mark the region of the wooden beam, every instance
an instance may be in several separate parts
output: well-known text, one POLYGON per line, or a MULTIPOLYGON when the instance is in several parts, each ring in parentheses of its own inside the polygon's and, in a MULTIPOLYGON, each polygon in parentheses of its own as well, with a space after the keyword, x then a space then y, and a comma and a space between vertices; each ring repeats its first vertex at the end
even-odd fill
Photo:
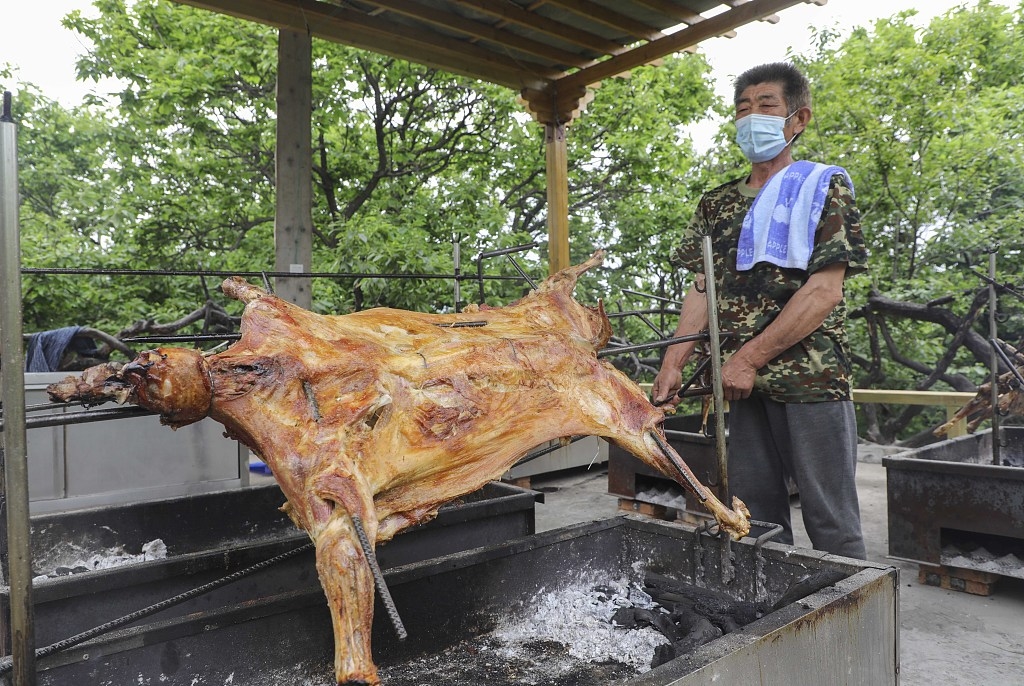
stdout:
MULTIPOLYGON (((767 23, 774 24, 778 23, 780 19, 778 15, 773 14, 762 18, 759 20, 767 23)), ((750 1, 751 0, 723 0, 723 2, 731 7, 737 7, 750 1)), ((825 4, 826 0, 822 0, 820 4, 825 4)), ((808 0, 804 0, 805 4, 808 0)))
POLYGON ((547 180, 547 220, 549 236, 549 273, 554 274, 570 265, 568 214, 568 174, 566 128, 565 124, 557 125, 545 125, 546 164, 547 180))
POLYGON ((582 68, 596 62, 576 53, 561 49, 496 27, 492 25, 473 20, 454 13, 436 9, 408 0, 366 0, 371 4, 386 10, 429 23, 441 28, 460 33, 469 38, 487 41, 515 51, 531 55, 562 64, 568 67, 582 68))
MULTIPOLYGON (((639 3, 688 25, 692 25, 706 20, 707 19, 698 13, 692 11, 672 0, 637 0, 639 3)), ((729 31, 721 35, 724 37, 733 39, 736 35, 735 31, 729 31)))
MULTIPOLYGON (((275 162, 276 208, 274 232, 275 250, 275 272, 312 272, 312 159, 311 144, 312 62, 311 37, 307 32, 281 29, 279 33, 278 56, 278 74, 276 94, 277 110, 277 128, 275 162)), ((275 284, 275 292, 282 298, 307 309, 312 305, 310 278, 278 277, 275 284)))
MULTIPOLYGON (((907 405, 940 406, 945 408, 947 421, 952 420, 959 409, 975 398, 977 393, 942 391, 923 391, 901 390, 867 389, 852 389, 852 400, 857 403, 877 403, 907 405)), ((946 433, 946 438, 953 438, 967 434, 967 421, 966 418, 957 421, 946 433)))
POLYGON ((174 0, 177 2, 280 28, 307 32, 316 37, 376 52, 517 89, 525 87, 541 88, 564 75, 562 71, 524 60, 501 55, 464 41, 454 41, 449 38, 316 0, 174 0))
POLYGON ((780 10, 802 3, 805 0, 751 0, 751 1, 672 34, 638 47, 558 80, 561 86, 588 85, 698 44, 702 41, 760 19, 780 10))
POLYGON ((500 19, 504 23, 513 24, 539 32, 564 42, 602 54, 618 54, 626 49, 620 44, 597 35, 534 13, 506 0, 453 0, 454 4, 485 13, 500 19))
POLYGON ((588 0, 545 0, 545 5, 558 7, 593 21, 600 23, 613 30, 627 34, 632 40, 624 41, 630 43, 636 40, 654 40, 664 36, 658 28, 650 26, 620 13, 588 0))

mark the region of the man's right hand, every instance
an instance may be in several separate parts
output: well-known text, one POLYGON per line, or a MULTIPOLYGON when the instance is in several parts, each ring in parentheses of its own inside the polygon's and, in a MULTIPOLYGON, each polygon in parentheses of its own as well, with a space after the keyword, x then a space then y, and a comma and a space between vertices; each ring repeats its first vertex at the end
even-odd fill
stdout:
POLYGON ((658 405, 662 404, 669 399, 674 397, 676 392, 682 387, 682 374, 680 370, 676 370, 665 364, 660 370, 653 383, 651 396, 653 404, 658 405))

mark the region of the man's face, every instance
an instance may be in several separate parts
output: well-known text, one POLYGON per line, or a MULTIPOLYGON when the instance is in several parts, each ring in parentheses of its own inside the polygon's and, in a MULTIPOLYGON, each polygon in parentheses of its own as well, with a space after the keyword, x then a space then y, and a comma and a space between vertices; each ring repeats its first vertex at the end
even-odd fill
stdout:
MULTIPOLYGON (((765 82, 747 87, 741 94, 735 105, 735 121, 752 114, 772 115, 787 118, 790 114, 783 93, 783 84, 776 82, 765 82)), ((784 133, 787 139, 804 130, 810 117, 810 110, 802 107, 795 115, 787 121, 784 127, 784 133)))

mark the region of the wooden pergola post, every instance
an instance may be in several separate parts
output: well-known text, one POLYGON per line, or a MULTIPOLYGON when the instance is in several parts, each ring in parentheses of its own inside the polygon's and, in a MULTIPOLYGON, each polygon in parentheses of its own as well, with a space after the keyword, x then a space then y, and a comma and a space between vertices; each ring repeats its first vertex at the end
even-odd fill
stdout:
POLYGON ((547 220, 549 240, 549 273, 553 274, 570 266, 568 206, 568 172, 566 128, 565 124, 554 123, 545 125, 546 168, 547 178, 547 220))
POLYGON ((568 173, 567 130, 572 121, 578 116, 594 96, 593 91, 586 86, 577 86, 571 89, 560 91, 553 87, 543 90, 524 89, 521 93, 521 101, 536 121, 545 127, 546 172, 547 182, 547 220, 549 239, 549 273, 553 274, 570 266, 568 198, 568 173))
MULTIPOLYGON (((308 32, 281 29, 279 33, 277 94, 277 128, 275 162, 276 208, 274 232, 275 248, 275 272, 299 273, 312 271, 312 162, 311 139, 312 89, 312 39, 308 32)), ((305 278, 282 277, 276 279, 275 288, 277 296, 308 309, 312 306, 311 279, 305 278)))

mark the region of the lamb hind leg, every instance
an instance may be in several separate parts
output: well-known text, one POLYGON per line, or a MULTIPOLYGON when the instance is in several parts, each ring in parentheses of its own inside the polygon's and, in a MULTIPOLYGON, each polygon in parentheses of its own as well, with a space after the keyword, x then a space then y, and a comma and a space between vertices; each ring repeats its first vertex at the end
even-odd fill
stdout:
POLYGON ((374 584, 369 564, 362 551, 352 520, 343 510, 338 510, 317 537, 317 571, 326 595, 331 613, 335 642, 335 664, 336 680, 339 685, 364 686, 375 686, 381 683, 371 653, 371 639, 374 605, 374 584))

